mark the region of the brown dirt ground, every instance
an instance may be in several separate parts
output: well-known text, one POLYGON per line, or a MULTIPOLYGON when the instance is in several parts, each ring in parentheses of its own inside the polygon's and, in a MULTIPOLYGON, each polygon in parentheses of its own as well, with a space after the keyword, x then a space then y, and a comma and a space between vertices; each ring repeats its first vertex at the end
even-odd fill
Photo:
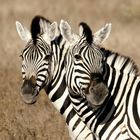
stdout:
POLYGON ((17 33, 15 27, 15 21, 17 20, 21 22, 29 28, 31 20, 35 15, 40 15, 44 16, 52 21, 60 22, 60 19, 68 20, 74 30, 78 31, 78 26, 79 22, 83 21, 88 23, 92 28, 94 32, 101 27, 107 22, 112 22, 113 25, 111 34, 108 40, 104 43, 104 47, 121 53, 134 59, 134 60, 140 69, 140 45, 140 0, 107 0, 78 0, 80 1, 73 0, 69 1, 63 0, 29 0, 0 0, 0 140, 65 140, 69 140, 68 132, 63 118, 52 105, 47 97, 43 91, 41 93, 39 99, 37 103, 31 106, 24 104, 19 95, 21 83, 22 83, 21 74, 21 61, 19 57, 20 53, 24 46, 17 33))

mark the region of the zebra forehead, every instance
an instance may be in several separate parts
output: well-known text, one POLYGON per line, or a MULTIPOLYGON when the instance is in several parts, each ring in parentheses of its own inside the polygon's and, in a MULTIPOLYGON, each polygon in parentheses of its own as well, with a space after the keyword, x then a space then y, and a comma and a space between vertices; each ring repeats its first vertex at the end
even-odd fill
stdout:
POLYGON ((83 45, 85 44, 81 45, 75 45, 71 50, 73 54, 78 53, 78 54, 85 53, 96 54, 96 56, 103 57, 103 53, 100 49, 99 47, 95 47, 95 46, 92 47, 88 44, 83 45), (86 45, 86 46, 85 47, 85 45, 86 45))
POLYGON ((37 55, 43 57, 43 53, 44 55, 51 54, 51 50, 50 47, 45 46, 41 45, 39 46, 36 44, 37 45, 31 44, 29 45, 25 48, 23 49, 22 53, 21 53, 23 57, 26 56, 33 56, 37 55))
MULTIPOLYGON (((32 44, 32 45, 38 48, 42 48, 50 50, 51 48, 51 44, 48 44, 42 37, 41 35, 38 35, 36 39, 36 43, 35 45, 33 41, 32 44)), ((51 41, 49 42, 51 43, 51 41)))

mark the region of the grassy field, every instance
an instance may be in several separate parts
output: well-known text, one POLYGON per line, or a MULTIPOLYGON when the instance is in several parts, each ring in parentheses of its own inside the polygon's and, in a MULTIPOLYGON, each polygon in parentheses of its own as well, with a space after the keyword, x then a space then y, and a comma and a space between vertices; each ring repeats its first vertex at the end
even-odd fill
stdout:
POLYGON ((37 103, 31 106, 24 104, 19 95, 20 89, 22 83, 21 74, 21 60, 19 57, 21 51, 24 47, 24 43, 20 39, 16 31, 15 25, 15 21, 18 20, 19 21, 29 28, 30 28, 30 23, 32 19, 35 15, 41 15, 53 21, 57 21, 58 22, 62 19, 67 20, 75 31, 78 32, 78 26, 79 22, 83 21, 88 23, 94 31, 98 30, 101 27, 107 22, 112 22, 112 29, 111 34, 108 40, 104 43, 104 47, 111 50, 116 51, 122 54, 130 57, 134 59, 134 60, 140 69, 140 1, 138 0, 80 0, 79 1, 73 0, 69 1, 63 0, 21 0, 0 0, 0 140, 65 140, 69 140, 69 136, 65 122, 63 118, 52 105, 44 91, 41 92, 39 99, 37 103))

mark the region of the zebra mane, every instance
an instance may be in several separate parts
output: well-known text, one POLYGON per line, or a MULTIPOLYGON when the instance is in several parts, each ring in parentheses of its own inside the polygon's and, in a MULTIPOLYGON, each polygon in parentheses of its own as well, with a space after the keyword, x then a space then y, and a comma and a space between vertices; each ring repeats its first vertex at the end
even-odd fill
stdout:
POLYGON ((37 35, 43 32, 42 31, 42 30, 40 26, 40 20, 44 20, 42 21, 47 23, 46 24, 50 23, 48 24, 52 23, 47 19, 43 17, 38 15, 39 16, 35 16, 32 20, 31 27, 31 33, 34 44, 36 44, 37 39, 37 35))
POLYGON ((107 64, 113 68, 114 68, 119 71, 126 74, 131 74, 138 75, 139 70, 138 69, 137 65, 135 63, 130 57, 128 57, 121 55, 118 53, 108 50, 104 49, 106 48, 101 48, 102 51, 105 57, 105 62, 106 60, 107 64))
POLYGON ((81 26, 82 26, 83 30, 83 34, 85 35, 87 42, 91 45, 93 41, 93 37, 92 32, 90 28, 86 23, 82 22, 78 25, 81 26))

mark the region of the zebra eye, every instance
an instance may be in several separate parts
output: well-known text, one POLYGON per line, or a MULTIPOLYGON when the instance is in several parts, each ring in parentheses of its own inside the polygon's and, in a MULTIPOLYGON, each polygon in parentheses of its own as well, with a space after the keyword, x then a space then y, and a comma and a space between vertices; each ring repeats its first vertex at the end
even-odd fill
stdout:
POLYGON ((81 55, 77 54, 74 55, 74 56, 77 61, 82 60, 82 59, 81 55))
POLYGON ((51 55, 49 54, 47 54, 44 59, 45 60, 49 60, 51 57, 51 55))
POLYGON ((21 57, 23 60, 23 55, 22 54, 18 57, 21 57))

